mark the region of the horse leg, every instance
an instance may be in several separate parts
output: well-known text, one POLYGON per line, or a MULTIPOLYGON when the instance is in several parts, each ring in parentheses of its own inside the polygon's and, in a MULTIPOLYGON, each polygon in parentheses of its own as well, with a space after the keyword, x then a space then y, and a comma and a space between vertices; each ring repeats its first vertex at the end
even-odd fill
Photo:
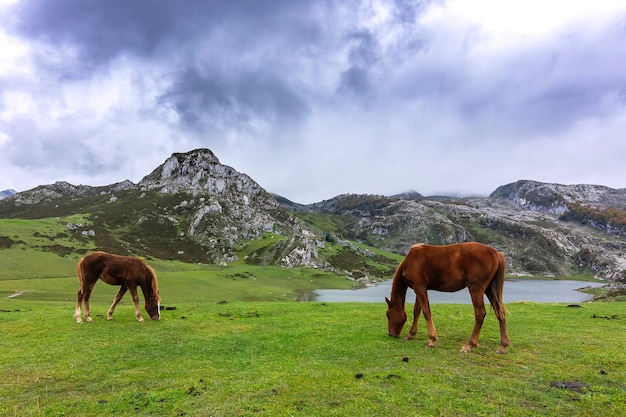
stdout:
POLYGON ((75 310, 74 317, 77 323, 80 324, 82 323, 81 312, 81 308, 84 298, 84 292, 82 286, 81 287, 78 291, 77 296, 76 310, 75 308, 75 310))
POLYGON ((481 291, 477 292, 470 292, 472 301, 474 307, 475 323, 471 336, 469 340, 461 350, 462 353, 469 353, 473 347, 478 347, 478 341, 483 322, 486 315, 486 311, 484 303, 484 293, 481 291))
POLYGON ((136 286, 132 285, 133 286, 128 286, 128 290, 130 291, 134 304, 135 308, 135 315, 137 319, 139 322, 143 322, 144 320, 140 312, 139 303, 139 299, 136 286))
POLYGON ((421 313, 421 307, 417 298, 413 309, 414 315, 413 322, 410 330, 407 334, 406 339, 409 340, 413 339, 417 334, 418 330, 418 320, 421 313))
MULTIPOLYGON (((507 347, 511 345, 508 335, 506 324, 505 310, 503 308, 500 312, 498 309, 494 308, 494 312, 499 322, 500 334, 500 345, 496 352, 500 354, 505 354, 507 347)), ((487 296, 492 306, 495 304, 492 298, 491 293, 487 292, 487 296)))
POLYGON ((428 339, 427 346, 433 348, 435 347, 435 343, 437 340, 437 336, 435 327, 433 322, 427 293, 426 289, 415 290, 417 300, 416 305, 419 303, 422 312, 427 323, 428 333, 428 339))
POLYGON ((500 345, 496 352, 500 354, 505 354, 506 352, 506 348, 511 345, 510 341, 509 340, 506 325, 506 321, 504 317, 500 318, 499 316, 498 318, 500 326, 500 345))
POLYGON ((94 287, 96 282, 94 280, 94 282, 87 285, 84 291, 84 303, 85 311, 84 315, 87 321, 88 322, 92 322, 93 320, 90 315, 90 309, 89 302, 90 296, 94 287))
POLYGON ((115 308, 122 298, 127 291, 129 289, 124 285, 122 284, 115 297, 114 300, 107 313, 107 318, 108 320, 112 320, 115 308))

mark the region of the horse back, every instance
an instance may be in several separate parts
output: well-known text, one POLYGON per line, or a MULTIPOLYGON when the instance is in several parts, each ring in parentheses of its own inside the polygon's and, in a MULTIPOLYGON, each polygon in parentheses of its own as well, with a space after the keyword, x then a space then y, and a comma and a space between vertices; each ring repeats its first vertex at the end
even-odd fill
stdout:
POLYGON ((414 245, 407 256, 404 276, 413 288, 419 287, 433 290, 451 292, 457 291, 466 287, 487 285, 497 272, 500 264, 497 251, 491 247, 475 242, 466 242, 457 244, 440 246, 426 245, 414 245))
POLYGON ((98 251, 85 256, 81 260, 78 265, 79 275, 83 275, 85 280, 94 282, 98 278, 110 285, 120 285, 130 283, 140 284, 148 280, 149 268, 142 260, 137 258, 112 254, 104 252, 98 251))

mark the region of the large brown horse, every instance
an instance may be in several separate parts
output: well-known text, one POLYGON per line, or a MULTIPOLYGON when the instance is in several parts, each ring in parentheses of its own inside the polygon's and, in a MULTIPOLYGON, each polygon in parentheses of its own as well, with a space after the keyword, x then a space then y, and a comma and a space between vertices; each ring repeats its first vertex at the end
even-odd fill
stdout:
POLYGON ((98 279, 100 279, 110 285, 117 285, 121 286, 107 313, 107 319, 111 320, 115 308, 127 290, 131 293, 135 308, 135 315, 140 323, 144 321, 139 308, 139 298, 137 292, 137 286, 141 288, 145 301, 145 308, 151 319, 156 320, 160 319, 160 300, 157 277, 154 270, 141 259, 133 257, 116 255, 99 251, 85 256, 78 261, 77 268, 77 273, 80 286, 78 293, 77 303, 74 317, 77 323, 82 323, 81 316, 81 307, 83 300, 85 305, 85 317, 88 322, 92 321, 90 314, 89 301, 91 293, 98 279))
POLYGON ((506 353, 506 349, 510 344, 506 328, 505 307, 503 303, 503 287, 506 262, 502 253, 488 246, 474 242, 467 242, 453 245, 437 246, 419 244, 412 246, 408 254, 398 267, 393 280, 390 299, 385 298, 387 303, 388 335, 398 337, 407 319, 405 308, 406 288, 411 287, 416 294, 413 325, 407 335, 407 339, 412 339, 417 333, 419 314, 423 313, 427 323, 429 340, 426 346, 433 347, 438 337, 432 320, 427 290, 433 290, 447 292, 455 292, 467 287, 474 307, 475 323, 470 339, 460 351, 464 353, 470 352, 472 347, 477 347, 479 335, 486 313, 483 296, 486 294, 500 324, 500 346, 497 350, 498 353, 506 353))

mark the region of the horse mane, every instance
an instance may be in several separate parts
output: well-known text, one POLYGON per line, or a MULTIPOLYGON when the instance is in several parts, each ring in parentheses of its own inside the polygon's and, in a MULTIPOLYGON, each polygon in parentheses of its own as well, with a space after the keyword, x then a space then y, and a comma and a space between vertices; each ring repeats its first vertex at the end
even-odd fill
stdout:
POLYGON ((160 298, 158 286, 158 282, 155 270, 149 265, 142 261, 143 266, 150 280, 151 289, 153 294, 157 301, 160 301, 160 298))
POLYGON ((396 303, 403 307, 405 302, 406 292, 408 288, 408 284, 403 276, 405 267, 407 262, 408 257, 407 255, 396 269, 392 283, 391 302, 396 303))

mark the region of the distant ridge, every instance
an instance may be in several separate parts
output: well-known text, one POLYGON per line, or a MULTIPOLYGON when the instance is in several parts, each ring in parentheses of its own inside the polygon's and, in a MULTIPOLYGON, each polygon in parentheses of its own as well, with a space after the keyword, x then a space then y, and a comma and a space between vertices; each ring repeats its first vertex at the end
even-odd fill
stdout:
POLYGON ((0 191, 0 200, 10 197, 16 194, 16 191, 13 189, 8 189, 0 191))

